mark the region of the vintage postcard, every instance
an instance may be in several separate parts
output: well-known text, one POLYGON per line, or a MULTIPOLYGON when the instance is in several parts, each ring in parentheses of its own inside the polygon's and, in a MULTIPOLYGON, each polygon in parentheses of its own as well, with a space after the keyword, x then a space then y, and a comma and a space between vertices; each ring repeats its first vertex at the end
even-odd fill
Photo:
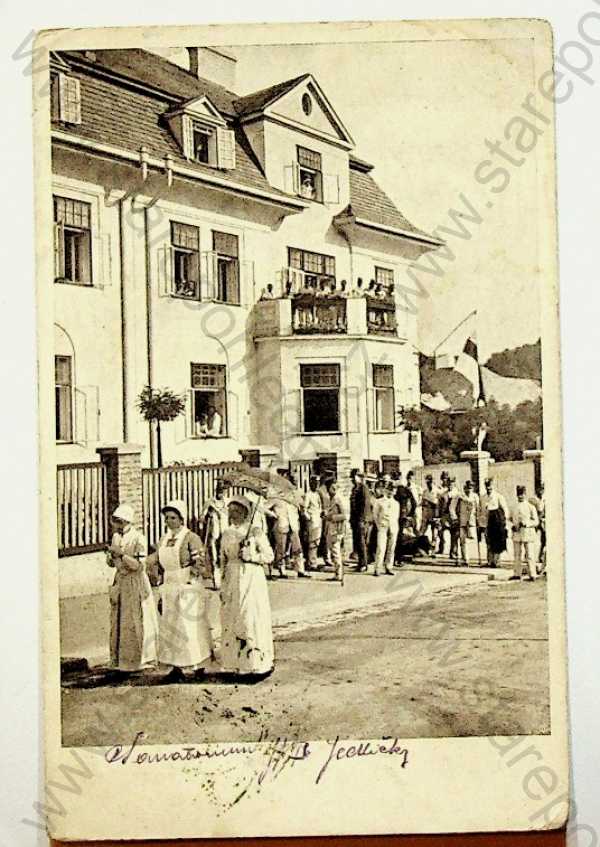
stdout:
POLYGON ((38 813, 56 840, 84 840, 554 830, 565 824, 569 806, 553 103, 578 77, 553 76, 551 28, 535 19, 47 31, 37 36, 34 90, 45 724, 46 798, 38 813))

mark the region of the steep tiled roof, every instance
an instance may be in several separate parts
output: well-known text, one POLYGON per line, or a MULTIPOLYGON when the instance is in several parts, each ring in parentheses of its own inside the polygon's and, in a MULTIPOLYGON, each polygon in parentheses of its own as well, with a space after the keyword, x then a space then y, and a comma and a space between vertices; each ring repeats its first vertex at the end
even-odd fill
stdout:
MULTIPOLYGON (((187 161, 178 143, 171 133, 162 115, 174 104, 161 98, 73 68, 73 74, 80 79, 81 95, 82 123, 74 127, 69 127, 68 132, 86 139, 119 147, 136 154, 142 145, 146 146, 151 157, 162 158, 169 152, 176 162, 185 163, 187 167, 208 174, 215 175, 215 169, 207 165, 187 161)), ((273 194, 283 194, 269 185, 258 163, 242 130, 238 127, 234 127, 236 135, 236 167, 234 171, 217 171, 219 177, 232 182, 266 190, 273 194)), ((63 129, 63 124, 55 123, 54 128, 63 129)))
POLYGON ((350 207, 340 214, 351 212, 358 218, 378 225, 391 227, 431 239, 430 235, 414 226, 396 207, 392 201, 379 186, 370 174, 361 169, 350 168, 350 207))
POLYGON ((263 109, 278 98, 293 88, 301 81, 309 77, 307 73, 295 78, 281 82, 269 87, 239 98, 235 100, 234 105, 236 111, 241 117, 263 109))
POLYGON ((99 50, 93 51, 94 58, 92 62, 83 51, 63 51, 62 56, 85 62, 96 68, 105 69, 124 77, 144 84, 184 102, 203 95, 207 96, 224 116, 235 116, 233 102, 237 96, 222 86, 207 79, 199 78, 183 68, 158 55, 142 49, 118 49, 114 50, 99 50))

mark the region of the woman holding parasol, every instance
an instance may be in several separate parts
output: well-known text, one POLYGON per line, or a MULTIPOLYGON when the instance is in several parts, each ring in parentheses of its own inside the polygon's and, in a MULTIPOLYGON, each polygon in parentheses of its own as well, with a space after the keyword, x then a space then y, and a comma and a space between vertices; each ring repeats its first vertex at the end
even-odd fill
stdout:
POLYGON ((261 499, 278 497, 294 504, 300 495, 289 481, 267 471, 261 471, 242 465, 239 468, 224 475, 223 481, 236 489, 244 488, 259 495, 253 504, 246 496, 232 496, 229 501, 228 514, 229 526, 221 538, 221 569, 222 575, 221 598, 221 662, 224 670, 253 682, 265 678, 273 671, 274 654, 269 594, 264 567, 273 564, 274 554, 266 535, 260 524, 261 499))

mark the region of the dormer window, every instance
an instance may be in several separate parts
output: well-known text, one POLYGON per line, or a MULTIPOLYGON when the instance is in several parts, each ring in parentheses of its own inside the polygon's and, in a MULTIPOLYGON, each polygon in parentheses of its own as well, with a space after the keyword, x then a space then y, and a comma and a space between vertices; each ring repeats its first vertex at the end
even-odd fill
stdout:
POLYGON ((235 169, 235 132, 228 128, 225 120, 206 96, 190 101, 165 115, 171 131, 178 142, 186 159, 190 161, 220 169, 235 169))
POLYGON ((192 157, 194 161, 206 164, 211 164, 211 159, 210 152, 212 131, 192 120, 192 157))
POLYGON ((296 160, 290 165, 284 166, 284 178, 285 190, 304 199, 327 204, 335 204, 339 202, 339 179, 338 174, 331 174, 323 173, 322 158, 320 153, 303 146, 297 145, 296 150, 296 160))
POLYGON ((304 199, 314 200, 318 202, 323 202, 322 185, 322 170, 321 155, 304 147, 298 146, 297 151, 298 171, 300 194, 304 199))

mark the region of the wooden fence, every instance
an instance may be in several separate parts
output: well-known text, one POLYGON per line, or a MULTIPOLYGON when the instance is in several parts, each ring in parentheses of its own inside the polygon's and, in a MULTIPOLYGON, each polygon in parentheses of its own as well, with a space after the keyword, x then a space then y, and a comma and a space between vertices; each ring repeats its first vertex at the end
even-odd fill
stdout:
POLYGON ((194 533, 200 530, 200 522, 205 503, 214 496, 217 479, 227 471, 239 467, 239 463, 232 462, 215 465, 176 466, 156 469, 142 469, 142 490, 144 525, 149 547, 156 545, 163 530, 161 508, 171 500, 183 500, 187 509, 187 525, 194 533))
POLYGON ((65 556, 100 550, 105 546, 108 538, 108 518, 106 510, 106 471, 101 463, 64 464, 57 466, 57 516, 58 556, 65 556))

